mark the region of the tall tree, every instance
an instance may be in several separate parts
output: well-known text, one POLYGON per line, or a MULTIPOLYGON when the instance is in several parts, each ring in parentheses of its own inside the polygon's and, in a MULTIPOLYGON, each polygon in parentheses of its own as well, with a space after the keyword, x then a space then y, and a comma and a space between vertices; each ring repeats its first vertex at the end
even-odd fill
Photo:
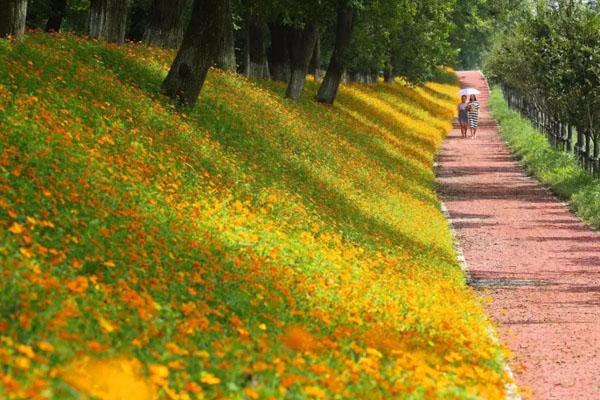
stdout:
POLYGON ((46 24, 45 31, 48 32, 59 32, 61 28, 62 23, 66 10, 67 4, 67 0, 50 0, 49 3, 50 10, 49 11, 49 16, 46 24))
POLYGON ((413 6, 391 33, 391 44, 390 48, 393 74, 403 77, 406 81, 416 84, 421 84, 431 79, 438 70, 440 65, 449 65, 456 59, 456 50, 451 47, 449 36, 454 27, 450 18, 452 10, 455 5, 455 0, 413 1, 413 6))
POLYGON ((261 79, 269 79, 269 71, 266 53, 266 45, 265 40, 268 32, 267 29, 267 25, 262 18, 252 13, 248 18, 248 32, 247 30, 248 38, 248 48, 249 64, 247 68, 249 77, 261 79))
POLYGON ((162 92, 182 105, 194 106, 197 101, 198 96, 204 83, 207 73, 218 53, 231 11, 230 0, 194 0, 191 19, 187 28, 180 48, 165 80, 162 85, 162 92))
POLYGON ((0 0, 0 37, 12 36, 18 41, 22 41, 24 37, 27 9, 27 0, 0 0))
POLYGON ((342 1, 338 7, 334 50, 329 63, 327 71, 316 97, 317 101, 327 104, 333 104, 344 72, 347 56, 350 46, 352 35, 354 11, 350 5, 342 1))
POLYGON ((315 81, 319 81, 321 78, 320 74, 321 62, 321 35, 319 34, 316 41, 311 59, 309 67, 309 71, 314 77, 315 81))
POLYGON ((524 13, 534 2, 530 0, 471 0, 469 1, 457 1, 453 11, 450 15, 453 22, 456 27, 451 33, 450 38, 453 48, 458 49, 458 67, 465 69, 479 68, 492 45, 497 34, 512 29, 524 13))
POLYGON ((102 39, 114 43, 123 43, 125 37, 128 6, 128 0, 91 0, 90 6, 89 33, 92 38, 102 39))
POLYGON ((143 36, 143 42, 150 45, 168 48, 177 48, 181 43, 183 36, 183 17, 186 6, 187 0, 153 0, 150 12, 150 17, 143 36))
POLYGON ((276 81, 289 81, 290 75, 290 45, 289 41, 290 31, 290 27, 280 21, 278 21, 273 23, 269 24, 269 30, 271 34, 271 45, 268 51, 268 55, 269 69, 272 79, 276 81))
POLYGON ((221 69, 235 72, 237 68, 235 50, 235 44, 234 25, 232 12, 230 10, 222 39, 216 59, 216 65, 221 69))
POLYGON ((291 73, 285 96, 290 99, 297 100, 300 96, 305 83, 310 61, 316 44, 318 33, 318 28, 316 23, 312 22, 305 25, 304 28, 296 28, 291 31, 290 39, 291 47, 290 55, 291 65, 291 73))

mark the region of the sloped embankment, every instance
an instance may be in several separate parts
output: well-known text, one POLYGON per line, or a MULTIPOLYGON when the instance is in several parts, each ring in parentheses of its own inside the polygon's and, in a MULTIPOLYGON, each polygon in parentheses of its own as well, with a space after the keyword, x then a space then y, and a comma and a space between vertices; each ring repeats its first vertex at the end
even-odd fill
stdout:
POLYGON ((21 47, 0 40, 0 325, 0 392, 11 398, 41 393, 58 398, 76 397, 76 390, 103 397, 130 390, 138 396, 261 398, 386 398, 411 395, 415 398, 480 396, 499 399, 503 394, 500 350, 487 339, 488 322, 474 295, 465 286, 452 249, 450 235, 433 189, 432 158, 450 127, 456 87, 433 83, 418 89, 384 85, 343 87, 335 108, 323 107, 310 99, 316 88, 311 82, 299 104, 282 100, 282 84, 252 81, 230 74, 212 71, 198 107, 185 113, 176 111, 157 93, 172 53, 138 46, 110 47, 68 35, 31 34, 21 47))

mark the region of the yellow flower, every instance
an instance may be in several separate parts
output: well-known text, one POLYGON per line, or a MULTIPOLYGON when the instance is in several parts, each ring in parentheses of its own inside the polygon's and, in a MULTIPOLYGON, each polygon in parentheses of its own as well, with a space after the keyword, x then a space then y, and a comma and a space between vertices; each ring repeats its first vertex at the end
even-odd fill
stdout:
POLYGON ((18 369, 25 370, 29 369, 31 363, 29 359, 25 357, 20 356, 15 358, 15 365, 18 369))
POLYGON ((210 355, 207 351, 203 350, 200 350, 195 352, 195 355, 200 358, 207 359, 211 356, 210 355))
POLYGON ((107 320, 101 317, 100 317, 98 321, 101 327, 105 332, 110 333, 114 332, 115 330, 114 326, 107 320))
POLYGON ((15 348, 18 352, 24 355, 29 358, 34 358, 35 356, 35 354, 33 350, 30 346, 26 345, 18 344, 20 345, 16 345, 15 348))
POLYGON ((42 341, 38 343, 38 348, 43 351, 46 352, 53 352, 54 350, 54 346, 51 344, 45 341, 42 341))
POLYGON ((20 251, 21 254, 27 258, 29 258, 33 257, 33 253, 32 252, 29 248, 21 247, 19 251, 20 251))
POLYGON ((10 232, 16 235, 19 234, 23 233, 23 229, 22 225, 19 224, 15 222, 16 223, 13 223, 9 229, 10 232))
POLYGON ((318 399, 322 399, 326 398, 326 394, 324 390, 316 386, 307 386, 305 387, 304 388, 304 392, 309 396, 311 396, 318 399))
POLYGON ((200 382, 210 385, 216 385, 220 383, 221 381, 219 378, 215 377, 212 373, 206 372, 205 371, 201 373, 200 378, 200 382))
POLYGON ((152 384, 143 378, 141 371, 141 363, 136 359, 120 359, 98 360, 83 358, 65 369, 61 374, 65 382, 87 395, 105 400, 120 400, 124 399, 151 400, 156 398, 155 389, 152 384))
POLYGON ((167 366, 157 364, 153 364, 148 367, 150 374, 150 380, 155 384, 159 386, 163 386, 167 384, 167 379, 169 375, 169 370, 167 366))

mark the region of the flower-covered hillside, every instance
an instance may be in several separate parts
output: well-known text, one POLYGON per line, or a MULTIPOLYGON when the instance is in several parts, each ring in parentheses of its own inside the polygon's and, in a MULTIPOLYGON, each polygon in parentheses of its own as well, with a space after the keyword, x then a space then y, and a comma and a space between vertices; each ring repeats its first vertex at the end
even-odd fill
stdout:
POLYGON ((451 125, 455 86, 432 83, 418 89, 397 85, 343 86, 335 107, 326 107, 311 101, 317 85, 310 82, 300 103, 282 100, 283 84, 251 81, 233 74, 212 71, 196 109, 178 112, 158 92, 173 53, 136 45, 112 47, 72 36, 35 34, 19 46, 0 40, 0 348, 0 397, 78 398, 82 394, 106 398, 291 398, 501 398, 504 393, 500 350, 488 337, 489 324, 474 294, 466 286, 451 246, 451 238, 434 191, 433 156, 451 125))

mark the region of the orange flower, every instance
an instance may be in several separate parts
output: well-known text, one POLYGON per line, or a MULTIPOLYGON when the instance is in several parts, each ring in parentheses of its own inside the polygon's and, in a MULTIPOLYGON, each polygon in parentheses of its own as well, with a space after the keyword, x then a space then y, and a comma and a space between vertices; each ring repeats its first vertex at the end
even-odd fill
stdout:
POLYGON ((73 293, 80 294, 84 293, 87 289, 89 285, 88 279, 86 277, 82 276, 77 276, 76 278, 69 281, 68 281, 66 285, 69 290, 73 293))
POLYGON ((21 224, 14 222, 9 229, 10 232, 16 235, 19 234, 23 233, 23 228, 21 224))
POLYGON ((249 387, 248 387, 244 389, 244 393, 251 399, 254 400, 259 399, 259 393, 253 389, 249 387))
POLYGON ((67 367, 61 374, 66 382, 87 395, 107 400, 129 399, 144 400, 154 399, 156 395, 154 387, 142 377, 141 364, 137 359, 121 359, 95 360, 84 358, 67 367))
POLYGON ((315 350, 320 347, 318 340, 309 332, 303 327, 298 325, 297 325, 289 326, 284 333, 280 338, 281 342, 286 346, 291 349, 296 351, 305 352, 315 350))

